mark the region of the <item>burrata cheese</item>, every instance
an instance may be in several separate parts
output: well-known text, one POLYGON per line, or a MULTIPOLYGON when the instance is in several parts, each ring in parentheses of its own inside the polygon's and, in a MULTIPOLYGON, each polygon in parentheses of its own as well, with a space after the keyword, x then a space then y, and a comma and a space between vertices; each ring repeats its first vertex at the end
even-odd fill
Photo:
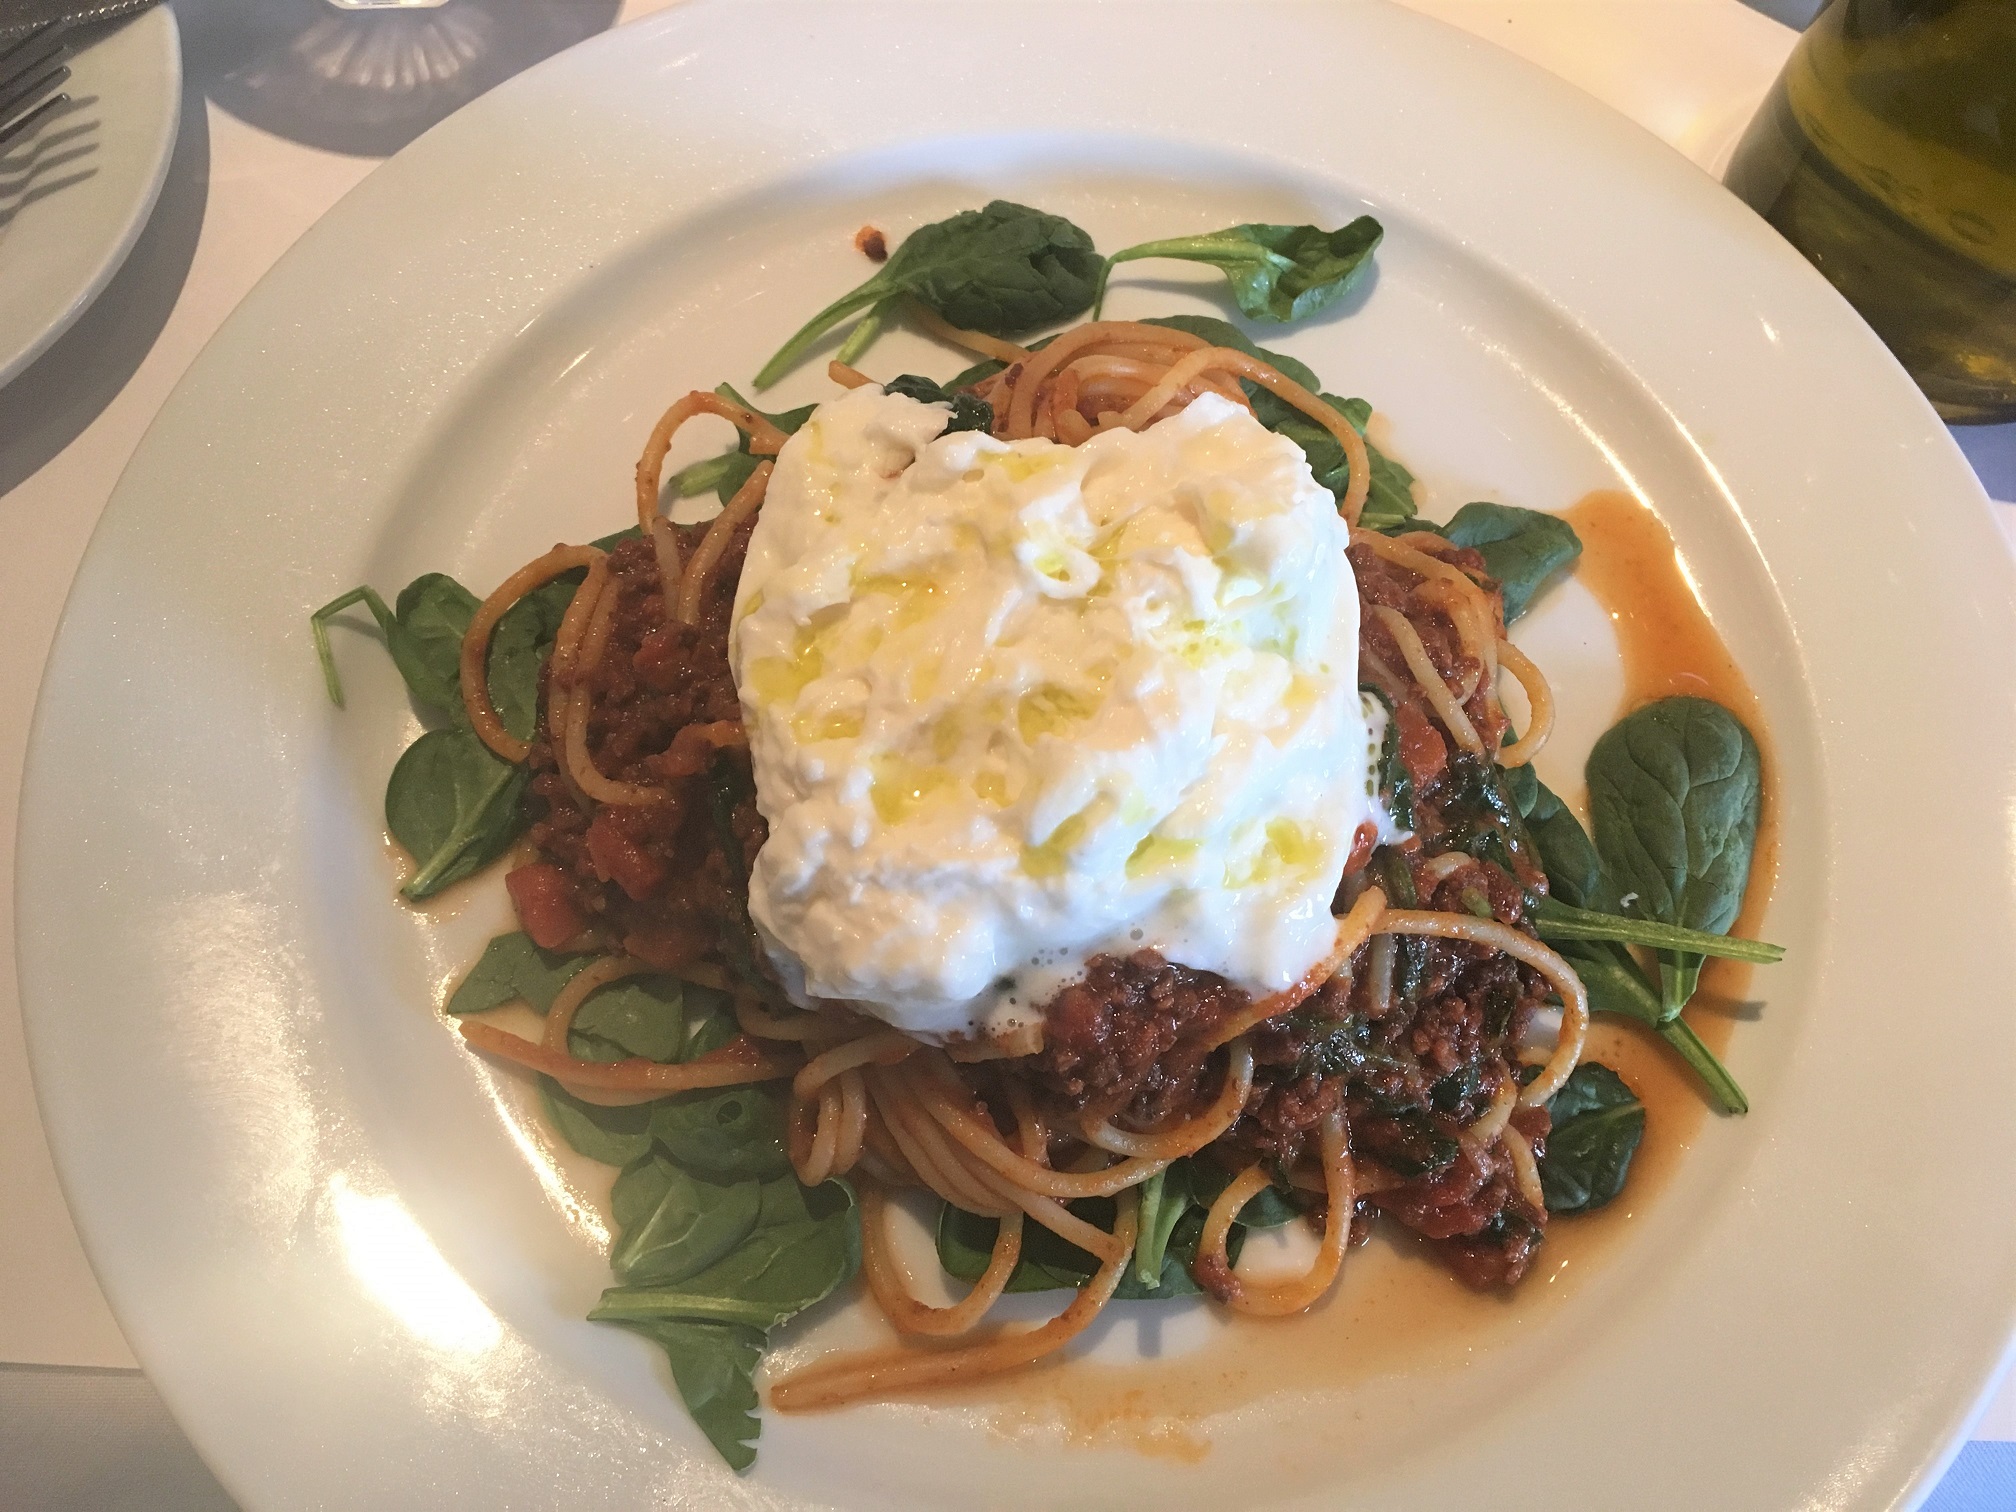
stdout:
POLYGON ((1356 828, 1368 818, 1368 713, 1357 686, 1358 606, 1343 521, 1297 447, 1227 400, 1208 394, 1144 432, 1103 432, 1080 446, 943 431, 950 411, 867 385, 821 406, 781 451, 738 587, 730 645, 768 837, 752 868, 750 915, 795 1000, 846 1002, 925 1039, 1014 1033, 1093 955, 1148 949, 1259 994, 1290 986, 1328 952, 1335 936, 1330 908, 1356 828))

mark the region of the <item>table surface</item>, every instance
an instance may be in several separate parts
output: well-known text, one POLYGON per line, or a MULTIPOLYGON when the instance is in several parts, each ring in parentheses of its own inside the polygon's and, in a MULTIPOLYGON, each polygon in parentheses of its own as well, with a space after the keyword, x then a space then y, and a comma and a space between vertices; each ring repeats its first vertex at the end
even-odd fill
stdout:
MULTIPOLYGON (((0 561, 0 707, 30 707, 67 589, 98 517, 131 453, 172 387, 237 302, 295 239, 399 143, 383 124, 356 130, 247 90, 242 23, 228 0, 175 0, 184 43, 185 99, 175 156, 156 213, 119 275, 67 335, 0 395, 0 523, 10 547, 0 561)), ((0 1120, 0 1505, 29 1508, 225 1508, 231 1505, 160 1407, 97 1289, 65 1209, 38 1122, 22 1044, 12 930, 15 820, 28 722, 0 722, 0 1120)), ((1558 74, 1638 122, 1711 173, 1718 172, 1797 36, 1759 11, 1798 22, 1816 6, 1809 0, 1608 0, 1404 0, 1558 74)), ((1938 1512, 1979 1512, 2016 1505, 2016 1389, 1989 1405, 1972 1444, 1926 1505, 1938 1512)), ((2016 501, 2016 426, 1955 430, 1993 498, 2016 501)), ((550 0, 580 33, 657 11, 676 0, 550 0)), ((552 44, 544 32, 517 43, 529 62, 552 44)), ((2016 503, 1997 511, 2016 545, 2016 503)))

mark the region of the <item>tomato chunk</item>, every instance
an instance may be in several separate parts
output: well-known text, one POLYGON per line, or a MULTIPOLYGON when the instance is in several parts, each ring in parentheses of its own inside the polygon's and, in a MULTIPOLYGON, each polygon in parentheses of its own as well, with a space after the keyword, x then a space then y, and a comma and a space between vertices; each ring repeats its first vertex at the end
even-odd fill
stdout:
POLYGON ((599 875, 618 884, 631 899, 641 901, 654 895, 664 886, 668 874, 665 862, 642 848, 629 832, 624 811, 613 806, 605 806, 597 812, 587 832, 586 843, 590 858, 599 875))
POLYGON ((1400 760, 1407 770, 1417 792, 1428 790, 1447 768, 1448 748, 1442 735, 1416 705, 1403 701, 1395 711, 1398 734, 1398 752, 1400 760))
POLYGON ((506 874, 506 886, 523 929, 541 949, 558 949, 585 929, 585 921, 576 907, 566 872, 557 864, 542 862, 522 866, 506 874))

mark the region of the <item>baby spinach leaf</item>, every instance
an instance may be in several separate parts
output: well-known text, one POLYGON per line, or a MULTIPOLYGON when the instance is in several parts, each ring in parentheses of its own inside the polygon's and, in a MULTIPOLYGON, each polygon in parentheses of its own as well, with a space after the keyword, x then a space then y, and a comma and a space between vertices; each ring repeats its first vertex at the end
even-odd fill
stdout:
MULTIPOLYGON (((1726 933, 1739 911, 1747 883, 1761 807, 1761 766, 1754 738, 1730 712, 1708 700, 1681 697, 1661 700, 1621 720, 1595 744, 1587 764, 1595 845, 1619 897, 1620 911, 1709 933, 1726 933)), ((1692 951, 1661 952, 1661 1000, 1668 1018, 1677 1016, 1697 982, 1702 958, 1692 951)))
POLYGON ((417 578, 398 594, 394 610, 401 634, 388 637, 388 646, 414 699, 425 709, 445 717, 460 718, 464 713, 460 690, 459 671, 462 640, 481 600, 446 574, 428 573, 417 578))
POLYGON ((496 624, 489 644, 488 685, 492 704, 507 729, 520 739, 529 739, 537 726, 539 673, 553 647, 561 622, 584 573, 577 571, 563 575, 519 599, 496 624))
POLYGON ((539 1013, 545 1013, 564 984, 594 959, 593 953, 570 953, 542 950, 521 930, 492 938, 480 959, 447 1000, 446 1012, 457 1015, 484 1012, 515 1000, 522 1000, 539 1013))
POLYGON ((1610 941, 1664 950, 1689 951, 1703 955, 1740 960, 1758 964, 1773 964, 1783 959, 1783 947, 1763 942, 1680 928, 1651 920, 1580 909, 1544 897, 1535 903, 1532 915, 1537 934, 1551 943, 1567 940, 1610 941))
MULTIPOLYGON (((1555 946, 1584 983, 1592 1011, 1636 1019, 1657 1031, 1700 1077, 1714 1105, 1725 1114, 1747 1113, 1748 1099, 1735 1079, 1679 1016, 1666 1016, 1659 995, 1622 944, 1609 941, 1560 939, 1555 946)), ((1614 896, 1614 886, 1604 874, 1599 856, 1573 812, 1542 784, 1527 822, 1528 829, 1546 870, 1551 897, 1570 908, 1589 908, 1614 896)))
POLYGON ((622 1232, 610 1253, 611 1268, 620 1280, 634 1284, 669 1284, 684 1281, 734 1251, 756 1229, 762 1189, 754 1180, 718 1186, 695 1179, 655 1151, 625 1169, 612 1191, 612 1205, 622 1232))
POLYGON ((951 406, 952 415, 942 434, 969 431, 990 432, 994 421, 992 405, 974 394, 947 390, 929 379, 912 374, 902 374, 883 385, 885 393, 902 395, 926 403, 941 403, 951 406))
POLYGON ((1548 879, 1550 896, 1574 907, 1597 907, 1605 888, 1600 858, 1577 817, 1555 793, 1536 781, 1536 796, 1524 820, 1548 879))
POLYGON ((401 891, 413 900, 426 898, 486 865, 509 849, 522 827, 520 801, 529 776, 524 768, 501 760, 465 727, 458 726, 425 733, 404 752, 389 778, 385 804, 387 828, 414 859, 417 870, 401 891))
POLYGON ((1384 232, 1371 216, 1362 216, 1329 233, 1313 225, 1241 224, 1212 233, 1147 242, 1122 250, 1107 258, 1100 271, 1098 304, 1103 302, 1105 284, 1115 264, 1147 258, 1171 258, 1209 264, 1226 273, 1237 307, 1250 318, 1284 323, 1313 316, 1342 296, 1371 266, 1372 255, 1384 232))
MULTIPOLYGON (((860 1232, 852 1189, 844 1182, 832 1181, 812 1190, 799 1189, 791 1203, 808 1216, 772 1223, 765 1219, 772 1206, 767 1189, 762 1195, 757 1225, 744 1241, 720 1259, 676 1283, 609 1288, 589 1316, 592 1321, 626 1321, 651 1318, 739 1324, 766 1331, 826 1297, 856 1274, 860 1257, 860 1232)), ((791 1187, 798 1188, 795 1178, 785 1177, 791 1187)))
MULTIPOLYGON (((1241 1208, 1235 1220, 1238 1224, 1247 1229, 1277 1227, 1299 1216, 1300 1212, 1279 1186, 1265 1186, 1241 1208)), ((1199 1159, 1186 1162, 1192 1198, 1199 1206, 1207 1208, 1231 1181, 1234 1174, 1211 1162, 1199 1159)))
MULTIPOLYGON (((694 496, 712 490, 725 507, 762 461, 750 451, 749 436, 740 434, 734 450, 695 463, 675 474, 664 484, 664 492, 674 499, 694 496)), ((716 385, 715 393, 763 416, 788 436, 796 433, 817 407, 809 404, 787 412, 768 413, 752 405, 727 383, 716 385)), ((635 528, 594 543, 606 550, 616 542, 639 534, 635 528)))
POLYGON ((327 633, 327 622, 349 607, 362 603, 374 618, 412 699, 425 712, 455 720, 463 716, 459 680, 460 643, 479 601, 450 577, 432 572, 416 579, 404 589, 391 609, 370 586, 355 588, 311 614, 311 628, 331 700, 340 707, 343 701, 327 633))
POLYGON ((675 976, 649 975, 623 979, 597 990, 582 1004, 570 1026, 569 1051, 580 1059, 607 1063, 634 1057, 665 1063, 681 1059, 686 1043, 683 984, 675 976))
POLYGON ((541 1076, 539 1082, 543 1106, 551 1123, 568 1145, 589 1158, 616 1167, 626 1167, 652 1149, 651 1123, 657 1103, 606 1106, 580 1100, 549 1077, 541 1076))
POLYGON ((610 1320, 655 1342, 665 1351, 681 1398, 698 1426, 733 1470, 746 1470, 756 1459, 754 1444, 761 1426, 756 1414, 759 1401, 753 1378, 767 1342, 761 1330, 740 1325, 648 1318, 610 1320))
MULTIPOLYGON (((1295 442, 1304 451, 1316 481, 1341 499, 1349 484, 1349 469, 1341 446, 1323 426, 1262 386, 1242 378, 1242 388, 1262 425, 1295 442)), ((1152 318, 1144 323, 1180 330, 1218 346, 1231 347, 1268 364, 1339 412, 1363 436, 1372 411, 1369 401, 1342 398, 1322 392, 1321 380, 1305 364, 1287 355, 1259 347, 1233 325, 1215 317, 1180 315, 1152 318)), ((1417 511, 1412 497, 1413 474, 1367 442, 1370 490, 1360 523, 1369 529, 1391 530, 1412 519, 1417 511)))
MULTIPOLYGON (((1143 1280, 1138 1257, 1126 1267, 1114 1294, 1116 1300, 1156 1300, 1198 1294, 1199 1288, 1190 1274, 1206 1215, 1201 1207, 1188 1203, 1169 1229, 1152 1279, 1143 1280)), ((1082 1289, 1099 1267, 1094 1256, 1035 1223, 1024 1223, 1022 1253, 1006 1289, 1018 1293, 1082 1289)), ((936 1237, 940 1263, 950 1276, 976 1282, 988 1266, 999 1223, 944 1204, 941 1211, 936 1237)), ((1110 1232, 1117 1208, 1110 1198, 1077 1200, 1067 1205, 1074 1214, 1110 1232)), ((1243 1244, 1244 1227, 1235 1223, 1228 1235, 1228 1254, 1235 1262, 1243 1244)))
POLYGON ((1579 538, 1567 521, 1550 514, 1496 503, 1474 502, 1464 505, 1441 531, 1454 544, 1475 549, 1484 557, 1486 569, 1499 582, 1504 598, 1504 622, 1509 626, 1524 614, 1538 592, 1555 574, 1570 567, 1582 551, 1579 538))
POLYGON ((788 1169, 785 1104, 778 1092, 758 1084, 679 1094, 653 1104, 652 1134, 676 1162, 690 1171, 716 1181, 773 1178, 788 1169))
POLYGON ((1218 317, 1188 314, 1146 318, 1142 323, 1182 331, 1215 346, 1232 348, 1269 365, 1297 384, 1313 392, 1321 391, 1322 383, 1312 369, 1294 357, 1261 347, 1236 326, 1218 317))
POLYGON ((1171 1234, 1190 1205, 1186 1166, 1165 1168, 1138 1186, 1139 1214, 1133 1274, 1142 1285, 1157 1286, 1163 1271, 1171 1234))
POLYGON ((1582 1062, 1547 1105, 1552 1125, 1538 1169, 1549 1214, 1579 1213, 1602 1208, 1620 1193, 1644 1130, 1646 1110, 1617 1073, 1598 1062, 1582 1062))
POLYGON ((851 315, 904 293, 917 298, 953 325, 1008 338, 1076 315, 1090 307, 1102 266, 1090 237, 1066 219, 997 199, 980 210, 964 212, 914 230, 870 278, 814 316, 761 370, 754 381, 759 390, 774 384, 830 329, 851 315))

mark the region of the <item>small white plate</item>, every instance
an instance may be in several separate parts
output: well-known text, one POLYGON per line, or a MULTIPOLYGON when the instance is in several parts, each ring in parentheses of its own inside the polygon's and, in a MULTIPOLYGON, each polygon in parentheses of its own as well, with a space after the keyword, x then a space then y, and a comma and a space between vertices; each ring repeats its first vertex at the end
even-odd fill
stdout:
POLYGON ((164 3, 132 18, 75 53, 65 90, 72 103, 0 151, 0 386, 17 376, 68 329, 110 281, 133 247, 160 193, 176 141, 181 100, 181 57, 176 23, 164 3))
MULTIPOLYGON (((252 292, 163 410, 112 501, 74 590, 36 714, 18 852, 23 1003, 48 1133, 88 1250, 134 1348, 198 1446, 246 1506, 914 1506, 1892 1508, 1930 1483, 2002 1354, 2016 1301, 2014 1008, 2001 964, 2016 957, 2016 575, 1969 469, 1908 379, 1816 273, 1698 170, 1577 92, 1434 22, 1382 5, 694 5, 598 39, 498 89, 375 172, 252 292), (1200 1462, 1073 1446, 973 1407, 882 1407, 766 1423, 754 1476, 738 1482, 705 1449, 644 1341, 581 1321, 607 1276, 592 1195, 525 1107, 520 1082, 467 1055, 431 1004, 505 915, 494 881, 424 916, 398 907, 378 809, 387 770, 414 727, 389 664, 359 637, 342 643, 350 709, 323 700, 305 615, 340 590, 441 569, 484 587, 544 547, 619 526, 639 441, 670 397, 751 372, 806 315, 863 275, 850 235, 866 220, 895 232, 999 193, 1071 214, 1105 246, 1248 219, 1338 221, 1369 206, 1389 227, 1375 283, 1350 311, 1278 338, 1340 391, 1370 396, 1437 514, 1476 496, 1555 508, 1596 487, 1632 487, 1657 508, 1761 700, 1777 757, 1783 865, 1764 933, 1790 947, 1728 1051, 1757 1111, 1708 1125, 1587 1276, 1455 1346, 1398 1354, 1331 1393, 1298 1390, 1200 1425, 1214 1447, 1200 1462)), ((1522 632, 1563 694, 1562 785, 1618 698, 1615 648, 1573 584, 1522 632)), ((1217 306, 1190 272, 1139 264, 1118 281, 1117 313, 1217 306)), ((871 355, 877 373, 956 360, 893 336, 871 355)), ((1117 1311, 1096 1343, 1124 1354, 1152 1335, 1117 1311)), ((814 363, 771 395, 779 408, 828 391, 814 363)))

